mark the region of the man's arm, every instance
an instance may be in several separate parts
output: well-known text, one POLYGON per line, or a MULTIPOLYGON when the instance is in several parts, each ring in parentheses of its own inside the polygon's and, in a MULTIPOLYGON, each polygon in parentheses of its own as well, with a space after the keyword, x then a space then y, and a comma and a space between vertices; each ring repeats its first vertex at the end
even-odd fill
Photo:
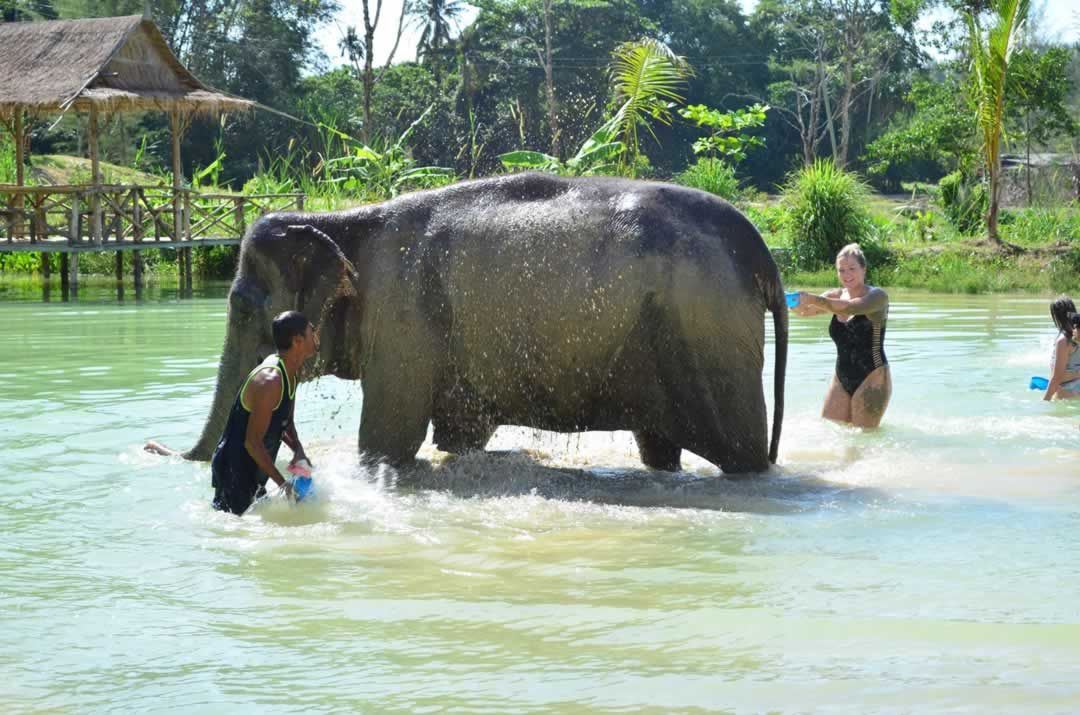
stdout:
POLYGON ((302 459, 310 461, 307 456, 305 451, 296 431, 294 415, 295 413, 295 402, 290 417, 289 422, 283 434, 283 441, 293 452, 293 457, 290 463, 294 463, 302 459))
POLYGON ((276 371, 268 370, 260 370, 251 380, 245 389, 246 402, 250 407, 251 411, 245 436, 244 447, 260 469, 264 473, 288 494, 292 492, 291 485, 279 472, 265 447, 264 440, 273 412, 281 397, 282 381, 280 374, 276 371))

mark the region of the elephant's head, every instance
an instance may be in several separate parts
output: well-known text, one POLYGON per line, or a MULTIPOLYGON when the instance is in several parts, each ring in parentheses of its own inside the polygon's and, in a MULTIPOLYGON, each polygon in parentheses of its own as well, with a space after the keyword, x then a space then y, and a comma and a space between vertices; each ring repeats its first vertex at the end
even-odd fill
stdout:
POLYGON ((319 340, 319 350, 305 365, 301 373, 302 380, 329 373, 348 380, 359 378, 360 341, 357 333, 362 306, 362 277, 337 243, 318 228, 300 223, 296 215, 268 216, 256 224, 242 245, 238 271, 229 294, 228 323, 213 403, 200 439, 184 456, 190 459, 208 459, 219 439, 236 395, 249 371, 274 350, 271 329, 273 317, 286 310, 299 310, 312 322, 319 340))

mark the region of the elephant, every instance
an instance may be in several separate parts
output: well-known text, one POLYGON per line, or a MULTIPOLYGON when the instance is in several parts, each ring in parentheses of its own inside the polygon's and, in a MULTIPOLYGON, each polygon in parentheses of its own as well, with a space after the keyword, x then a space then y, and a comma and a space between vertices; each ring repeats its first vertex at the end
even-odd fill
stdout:
POLYGON ((218 441, 233 400, 250 369, 271 352, 270 319, 281 310, 300 310, 315 324, 321 346, 302 371, 301 381, 327 374, 361 382, 363 395, 358 440, 362 457, 401 466, 414 459, 432 424, 435 446, 452 454, 482 449, 500 424, 556 431, 630 430, 646 467, 671 471, 681 470, 681 450, 688 449, 728 473, 761 472, 776 460, 782 424, 788 326, 783 284, 772 256, 754 225, 732 205, 708 193, 664 183, 605 177, 568 178, 528 173, 463 182, 349 210, 321 213, 271 213, 256 221, 242 240, 238 268, 228 297, 228 324, 212 406, 199 440, 184 456, 205 461, 218 441), (770 442, 763 386, 765 311, 772 312, 775 341, 774 415, 770 442))

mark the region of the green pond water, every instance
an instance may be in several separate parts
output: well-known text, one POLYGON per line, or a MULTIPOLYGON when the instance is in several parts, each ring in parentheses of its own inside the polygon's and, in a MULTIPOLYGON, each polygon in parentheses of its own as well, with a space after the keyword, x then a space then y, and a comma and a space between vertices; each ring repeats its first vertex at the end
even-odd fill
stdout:
POLYGON ((39 293, 0 284, 0 443, 4 469, 0 473, 0 712, 424 713, 911 712, 1038 713, 1080 711, 1080 405, 1045 403, 1026 387, 1030 375, 1047 373, 1053 333, 1044 297, 946 296, 894 291, 886 348, 896 390, 882 429, 870 434, 826 423, 817 417, 834 357, 824 318, 794 319, 780 466, 755 480, 729 481, 691 455, 678 476, 644 471, 627 434, 561 435, 503 427, 484 454, 448 460, 425 444, 429 466, 405 473, 360 468, 354 450, 361 395, 358 384, 326 379, 300 386, 297 421, 316 467, 317 499, 294 507, 272 500, 239 519, 211 511, 208 465, 150 456, 139 449, 151 436, 181 448, 194 443, 209 405, 225 326, 225 285, 201 287, 190 300, 151 286, 143 303, 125 302, 84 282, 78 303, 43 302, 39 293))

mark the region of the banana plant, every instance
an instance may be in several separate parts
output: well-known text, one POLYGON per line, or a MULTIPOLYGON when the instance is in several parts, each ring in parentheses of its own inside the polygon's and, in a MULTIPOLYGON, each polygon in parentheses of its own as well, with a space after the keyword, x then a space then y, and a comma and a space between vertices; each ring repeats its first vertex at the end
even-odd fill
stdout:
POLYGON ((567 176, 584 176, 617 173, 620 159, 626 150, 625 144, 618 140, 618 129, 623 117, 620 111, 600 127, 583 143, 574 156, 564 162, 554 156, 540 152, 525 150, 517 150, 499 155, 500 162, 509 170, 524 170, 539 171, 567 176))
POLYGON ((329 182, 348 193, 366 195, 378 201, 391 198, 410 188, 428 188, 452 182, 455 176, 453 169, 436 166, 418 166, 408 151, 408 143, 416 128, 432 111, 433 103, 392 143, 384 142, 377 150, 333 128, 323 127, 342 139, 351 149, 342 156, 324 161, 324 170, 329 182))

